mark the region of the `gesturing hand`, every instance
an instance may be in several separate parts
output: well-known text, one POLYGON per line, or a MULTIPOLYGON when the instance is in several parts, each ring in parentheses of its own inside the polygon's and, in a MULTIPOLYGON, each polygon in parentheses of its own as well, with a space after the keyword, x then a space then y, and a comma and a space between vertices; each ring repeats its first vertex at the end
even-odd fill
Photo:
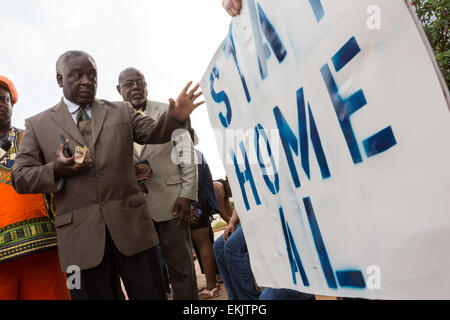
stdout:
POLYGON ((242 4, 241 0, 223 0, 222 5, 229 15, 233 17, 239 14, 242 6, 242 4))
MULTIPOLYGON (((54 163, 54 170, 56 177, 60 178, 67 176, 71 176, 84 173, 90 170, 92 166, 92 159, 87 159, 81 164, 76 164, 74 161, 75 155, 69 158, 65 157, 63 150, 63 144, 61 144, 57 151, 56 156, 54 163)), ((68 143, 71 141, 67 140, 65 141, 68 143)))
POLYGON ((190 219, 191 210, 190 209, 191 200, 186 198, 180 197, 176 200, 174 207, 173 214, 173 216, 180 215, 178 223, 178 228, 183 229, 187 224, 190 219))
POLYGON ((235 230, 235 225, 233 223, 229 223, 226 227, 223 233, 223 238, 225 243, 231 235, 235 230))
POLYGON ((170 105, 169 110, 169 116, 181 123, 185 122, 189 117, 193 110, 205 102, 203 101, 196 103, 194 101, 202 95, 202 91, 196 93, 199 87, 198 83, 192 90, 188 92, 192 84, 192 81, 190 81, 183 90, 175 102, 171 97, 169 100, 170 105))

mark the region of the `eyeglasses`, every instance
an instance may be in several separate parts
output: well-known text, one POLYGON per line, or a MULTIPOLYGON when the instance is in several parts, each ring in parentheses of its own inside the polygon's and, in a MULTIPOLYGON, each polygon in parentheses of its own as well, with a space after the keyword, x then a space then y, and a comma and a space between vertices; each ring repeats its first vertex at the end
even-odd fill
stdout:
POLYGON ((131 88, 135 85, 134 84, 139 88, 141 88, 145 87, 146 83, 144 80, 140 79, 136 80, 130 80, 123 83, 122 84, 123 87, 127 88, 131 88))

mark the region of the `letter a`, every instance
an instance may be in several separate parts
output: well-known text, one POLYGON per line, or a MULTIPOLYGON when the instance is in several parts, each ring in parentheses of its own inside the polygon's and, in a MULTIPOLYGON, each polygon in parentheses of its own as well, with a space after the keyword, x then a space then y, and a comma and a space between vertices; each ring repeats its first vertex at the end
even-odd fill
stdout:
POLYGON ((73 273, 73 274, 67 277, 67 286, 69 290, 75 289, 80 290, 81 288, 81 278, 80 269, 78 266, 72 265, 67 268, 66 273, 69 274, 73 273))
POLYGON ((370 14, 366 24, 368 29, 371 30, 380 30, 381 28, 381 8, 375 5, 372 5, 367 8, 367 14, 370 14))

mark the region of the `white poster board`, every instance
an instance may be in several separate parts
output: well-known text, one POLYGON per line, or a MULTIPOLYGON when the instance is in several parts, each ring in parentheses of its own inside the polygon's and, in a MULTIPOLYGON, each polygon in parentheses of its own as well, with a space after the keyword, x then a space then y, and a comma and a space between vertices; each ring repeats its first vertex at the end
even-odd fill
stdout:
POLYGON ((287 288, 320 295, 390 299, 415 299, 450 298, 450 126, 449 103, 428 47, 406 2, 397 0, 245 0, 240 15, 232 20, 230 31, 209 66, 201 83, 221 156, 232 187, 233 199, 243 227, 255 280, 262 287, 287 288))

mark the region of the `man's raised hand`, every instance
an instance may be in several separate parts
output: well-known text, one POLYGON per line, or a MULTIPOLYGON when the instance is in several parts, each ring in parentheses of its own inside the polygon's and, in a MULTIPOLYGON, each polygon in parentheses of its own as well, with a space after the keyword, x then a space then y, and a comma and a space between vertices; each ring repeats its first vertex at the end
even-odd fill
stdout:
POLYGON ((175 102, 171 97, 169 100, 170 105, 169 110, 169 116, 181 123, 185 122, 189 117, 193 110, 205 102, 205 101, 198 102, 194 102, 202 95, 202 91, 196 92, 199 88, 199 84, 197 83, 192 90, 188 91, 192 85, 192 81, 190 81, 182 91, 175 102))

